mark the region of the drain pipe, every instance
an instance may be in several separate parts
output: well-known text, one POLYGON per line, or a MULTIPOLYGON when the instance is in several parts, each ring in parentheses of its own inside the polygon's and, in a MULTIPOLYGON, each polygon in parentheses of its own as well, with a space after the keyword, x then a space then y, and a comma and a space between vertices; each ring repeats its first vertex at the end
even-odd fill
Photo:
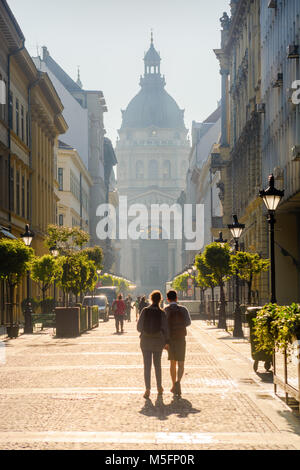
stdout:
POLYGON ((12 52, 7 55, 7 92, 8 114, 8 147, 9 151, 8 156, 8 212, 9 222, 11 222, 11 215, 12 209, 11 204, 12 200, 11 181, 11 131, 13 120, 12 111, 12 107, 10 102, 11 88, 11 75, 10 71, 11 57, 17 54, 25 49, 25 39, 23 39, 21 47, 12 52))

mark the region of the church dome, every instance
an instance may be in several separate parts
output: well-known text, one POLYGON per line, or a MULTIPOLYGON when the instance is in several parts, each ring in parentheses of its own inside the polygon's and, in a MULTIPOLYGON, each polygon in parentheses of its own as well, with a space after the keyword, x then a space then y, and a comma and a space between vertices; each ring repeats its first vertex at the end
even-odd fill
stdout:
POLYGON ((122 125, 122 129, 127 128, 147 128, 152 126, 160 128, 185 130, 184 117, 184 110, 180 109, 176 102, 165 90, 165 80, 160 73, 160 56, 153 46, 153 38, 151 35, 151 46, 144 58, 145 66, 145 73, 140 82, 141 90, 130 102, 126 110, 122 112, 123 116, 122 125))

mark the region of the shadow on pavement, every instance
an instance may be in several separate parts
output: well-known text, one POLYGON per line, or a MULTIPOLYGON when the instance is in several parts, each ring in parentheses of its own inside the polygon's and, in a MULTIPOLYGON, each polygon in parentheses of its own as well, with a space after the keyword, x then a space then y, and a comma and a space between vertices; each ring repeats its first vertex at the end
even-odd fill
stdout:
POLYGON ((273 383, 273 372, 263 372, 265 373, 256 372, 256 375, 260 378, 262 382, 267 383, 273 383))
POLYGON ((180 418, 187 418, 191 414, 196 414, 202 411, 194 408, 193 407, 192 403, 185 399, 181 398, 173 398, 172 402, 168 404, 164 404, 163 397, 158 397, 154 404, 150 399, 146 400, 144 407, 141 409, 140 414, 150 417, 155 417, 160 420, 167 420, 169 415, 176 415, 180 418))

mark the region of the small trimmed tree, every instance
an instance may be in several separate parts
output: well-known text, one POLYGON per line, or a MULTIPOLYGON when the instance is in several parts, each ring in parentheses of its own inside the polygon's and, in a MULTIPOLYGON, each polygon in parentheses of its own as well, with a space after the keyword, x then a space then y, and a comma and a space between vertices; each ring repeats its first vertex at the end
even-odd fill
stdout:
POLYGON ((173 280, 172 284, 172 288, 180 292, 187 292, 188 288, 188 281, 189 277, 190 277, 188 273, 185 273, 178 276, 173 280))
POLYGON ((215 317, 214 294, 214 290, 215 288, 218 284, 216 279, 211 269, 206 265, 204 255, 200 254, 196 256, 195 260, 195 264, 197 268, 198 272, 198 276, 197 281, 203 292, 206 288, 210 288, 212 293, 212 299, 213 317, 214 321, 215 321, 215 317))
POLYGON ((225 283, 233 274, 233 270, 231 260, 230 246, 227 244, 223 244, 215 242, 207 246, 203 254, 205 264, 213 274, 214 280, 215 278, 217 284, 220 288, 220 304, 219 319, 218 328, 223 329, 227 329, 226 320, 226 314, 225 310, 226 306, 224 287, 225 283))
POLYGON ((43 302, 45 299, 47 291, 54 282, 56 277, 59 275, 58 270, 59 272, 58 264, 56 260, 50 255, 45 255, 41 257, 35 257, 31 263, 30 268, 31 273, 31 277, 34 281, 38 283, 39 287, 42 292, 43 302))
POLYGON ((25 245, 23 241, 19 240, 4 239, 0 239, 0 278, 7 282, 9 289, 9 295, 8 302, 10 306, 9 313, 9 320, 12 327, 13 325, 13 308, 15 287, 20 283, 22 278, 25 274, 29 264, 34 254, 33 249, 25 245))
POLYGON ((268 271, 270 264, 270 260, 261 258, 259 254, 256 253, 244 252, 241 251, 232 256, 232 262, 234 270, 236 271, 240 279, 244 280, 247 284, 248 288, 248 304, 251 305, 251 294, 253 281, 254 277, 258 275, 262 272, 268 271))

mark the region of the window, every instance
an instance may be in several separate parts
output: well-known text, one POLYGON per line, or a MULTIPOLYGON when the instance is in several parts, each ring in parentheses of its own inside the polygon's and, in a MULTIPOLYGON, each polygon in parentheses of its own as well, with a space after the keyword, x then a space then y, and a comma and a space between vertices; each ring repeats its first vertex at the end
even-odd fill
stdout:
POLYGON ((58 177, 59 191, 63 191, 63 168, 58 168, 58 177))
POLYGON ((23 142, 24 140, 24 134, 25 136, 24 131, 24 108, 25 107, 21 106, 21 138, 23 142))
POLYGON ((165 160, 163 164, 163 178, 166 179, 170 178, 171 176, 171 164, 169 160, 165 160))
POLYGON ((26 143, 28 147, 29 145, 29 121, 28 112, 26 112, 26 143))
POLYGON ((27 194, 26 198, 27 202, 27 219, 31 218, 30 217, 30 182, 28 178, 27 181, 27 194))
POLYGON ((12 166, 10 169, 10 209, 13 213, 14 211, 14 200, 15 202, 14 193, 14 169, 12 166))
POLYGON ((20 214, 20 173, 18 170, 16 173, 16 212, 19 216, 20 214))
POLYGON ((64 216, 61 214, 59 214, 59 226, 63 226, 64 224, 64 216))
POLYGON ((16 133, 19 137, 19 129, 20 131, 19 126, 20 122, 19 121, 19 101, 20 100, 16 99, 16 133))
POLYGON ((13 95, 11 91, 9 93, 9 126, 11 130, 13 127, 13 95))
POLYGON ((80 201, 80 182, 78 178, 76 178, 76 177, 72 171, 71 169, 70 172, 70 190, 71 192, 78 201, 80 201))
POLYGON ((158 162, 155 160, 151 160, 149 163, 149 179, 157 179, 158 177, 158 162))
POLYGON ((22 191, 21 198, 22 210, 22 214, 21 214, 24 219, 25 217, 25 178, 26 177, 22 176, 22 191))
POLYGON ((144 165, 142 161, 137 161, 136 166, 136 179, 144 179, 144 165))

